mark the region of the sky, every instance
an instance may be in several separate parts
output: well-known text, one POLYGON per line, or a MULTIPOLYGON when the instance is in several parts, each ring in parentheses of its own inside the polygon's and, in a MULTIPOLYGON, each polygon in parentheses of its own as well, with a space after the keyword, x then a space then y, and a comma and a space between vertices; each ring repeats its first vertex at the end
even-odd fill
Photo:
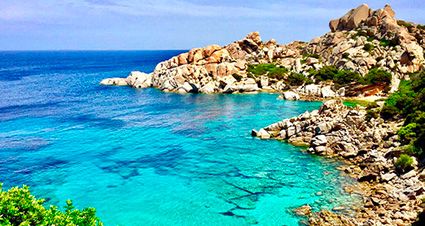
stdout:
POLYGON ((187 49, 214 44, 224 45, 242 38, 252 31, 259 31, 264 40, 275 39, 280 43, 286 43, 296 40, 308 41, 329 31, 328 24, 330 19, 341 17, 350 9, 366 2, 373 9, 381 8, 388 2, 396 12, 396 18, 425 24, 425 0, 390 0, 384 1, 372 0, 368 1, 346 0, 330 0, 326 1, 310 0, 209 0, 53 0, 0 0, 0 50, 146 50, 187 49))

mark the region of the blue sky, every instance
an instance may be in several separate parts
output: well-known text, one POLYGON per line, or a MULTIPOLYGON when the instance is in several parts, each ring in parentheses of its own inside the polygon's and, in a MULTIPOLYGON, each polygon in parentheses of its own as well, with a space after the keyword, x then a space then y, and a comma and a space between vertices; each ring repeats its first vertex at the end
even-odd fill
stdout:
POLYGON ((331 0, 327 1, 307 0, 292 1, 276 0, 216 0, 212 1, 200 0, 0 0, 0 50, 61 50, 65 49, 80 50, 113 50, 170 49, 186 49, 213 44, 223 45, 242 38, 251 31, 259 31, 264 40, 275 38, 280 44, 296 40, 303 40, 307 41, 328 31, 328 21, 332 18, 338 18, 350 9, 355 7, 365 2, 374 9, 383 7, 386 3, 390 3, 396 12, 398 18, 425 24, 425 0, 393 0, 381 1, 331 0))

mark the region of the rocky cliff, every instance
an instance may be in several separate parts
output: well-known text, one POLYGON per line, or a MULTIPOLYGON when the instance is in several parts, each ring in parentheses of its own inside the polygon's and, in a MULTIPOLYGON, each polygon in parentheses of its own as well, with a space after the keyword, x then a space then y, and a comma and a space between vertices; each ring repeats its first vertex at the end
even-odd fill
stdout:
MULTIPOLYGON (((351 70, 364 76, 373 68, 379 68, 392 73, 393 90, 397 87, 399 80, 408 76, 409 73, 417 71, 424 67, 425 27, 421 25, 397 20, 391 7, 387 4, 383 9, 373 10, 364 4, 352 10, 339 19, 331 20, 329 24, 331 31, 308 42, 302 42, 298 41, 283 45, 278 44, 275 40, 262 41, 258 32, 250 33, 243 39, 225 46, 213 45, 202 48, 196 48, 158 64, 152 74, 132 73, 130 81, 124 79, 116 78, 103 80, 101 83, 105 85, 129 85, 137 88, 154 87, 169 92, 189 93, 187 92, 216 93, 252 92, 261 90, 270 91, 284 91, 290 88, 286 80, 291 72, 301 73, 315 82, 315 78, 311 76, 311 70, 317 70, 328 65, 333 65, 339 69, 351 70), (247 70, 250 65, 263 64, 270 63, 286 68, 289 72, 278 78, 273 78, 269 76, 253 76, 247 70)), ((332 84, 327 89, 337 92, 336 88, 332 84)))
POLYGON ((358 108, 354 109, 346 106, 339 100, 331 100, 324 103, 320 109, 310 112, 306 112, 296 117, 277 122, 257 131, 253 129, 252 134, 263 139, 281 139, 297 145, 309 145, 307 151, 314 154, 339 158, 348 163, 340 169, 360 182, 354 187, 346 187, 347 192, 361 194, 364 202, 359 206, 350 207, 354 212, 353 217, 337 214, 327 211, 322 211, 318 213, 308 213, 310 220, 310 225, 409 225, 416 221, 418 213, 423 211, 421 199, 425 197, 425 190, 423 181, 425 177, 425 169, 419 168, 417 159, 412 164, 411 169, 401 172, 395 168, 395 164, 401 152, 397 133, 403 122, 384 122, 381 118, 366 120, 366 110, 358 108))

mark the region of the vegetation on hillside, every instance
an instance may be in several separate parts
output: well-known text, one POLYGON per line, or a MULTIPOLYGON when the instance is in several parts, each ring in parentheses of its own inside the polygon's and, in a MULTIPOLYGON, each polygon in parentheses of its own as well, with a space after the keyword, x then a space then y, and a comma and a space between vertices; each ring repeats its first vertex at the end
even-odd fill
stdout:
POLYGON ((425 146, 425 71, 420 71, 422 72, 415 73, 410 76, 410 81, 403 81, 400 83, 399 90, 391 95, 386 101, 381 113, 381 117, 387 120, 398 119, 405 118, 404 126, 399 130, 398 134, 404 147, 406 154, 414 155, 423 160, 425 156, 424 154, 425 146))
POLYGON ((282 66, 279 66, 275 64, 261 64, 249 65, 247 71, 249 74, 255 77, 260 76, 266 76, 270 78, 281 80, 283 80, 288 72, 288 69, 282 66))
POLYGON ((49 225, 86 226, 92 226, 103 225, 95 214, 96 210, 93 208, 86 208, 82 210, 75 209, 71 201, 67 201, 63 211, 59 210, 59 208, 55 206, 51 206, 48 208, 43 207, 44 200, 36 198, 30 194, 29 186, 23 186, 22 188, 14 187, 5 192, 2 188, 2 184, 0 184, 0 225, 11 226, 19 225, 23 226, 38 225, 49 225))
POLYGON ((254 65, 249 65, 247 71, 250 76, 258 77, 259 76, 266 76, 272 79, 283 80, 289 85, 292 86, 299 86, 304 84, 308 84, 312 83, 311 79, 300 73, 291 72, 286 68, 282 66, 279 66, 275 64, 258 64, 254 65))
POLYGON ((346 85, 352 83, 357 83, 367 85, 384 83, 388 85, 391 83, 391 73, 390 73, 378 68, 373 68, 363 77, 358 73, 353 71, 347 70, 341 70, 333 66, 325 66, 318 70, 310 70, 310 75, 314 77, 317 83, 321 81, 325 81, 329 80, 333 81, 336 85, 346 85))
POLYGON ((349 70, 342 70, 333 65, 329 66, 325 66, 317 70, 311 69, 308 76, 300 73, 291 72, 285 67, 270 63, 266 64, 257 64, 249 65, 247 70, 248 76, 253 77, 266 76, 272 79, 283 80, 290 86, 299 86, 305 84, 309 84, 313 83, 313 78, 316 83, 327 81, 333 81, 336 86, 345 86, 353 83, 366 85, 379 84, 386 84, 387 88, 391 82, 391 73, 378 68, 373 68, 363 77, 357 72, 349 70))

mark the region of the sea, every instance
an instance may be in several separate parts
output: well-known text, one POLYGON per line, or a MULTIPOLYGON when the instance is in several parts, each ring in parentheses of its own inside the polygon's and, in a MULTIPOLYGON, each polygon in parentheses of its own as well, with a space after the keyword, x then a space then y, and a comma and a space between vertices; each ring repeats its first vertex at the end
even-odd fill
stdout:
POLYGON ((107 225, 296 225, 305 219, 295 215, 293 209, 306 204, 312 206, 314 211, 347 205, 357 198, 344 192, 343 187, 354 182, 336 169, 340 162, 308 154, 304 148, 293 146, 284 141, 262 140, 251 137, 250 132, 280 120, 320 108, 321 102, 286 101, 278 99, 278 94, 185 94, 165 93, 155 88, 141 89, 101 86, 98 82, 107 77, 125 77, 133 70, 152 72, 158 63, 184 51, 36 51, 0 52, 0 181, 5 189, 15 186, 29 185, 33 194, 46 200, 46 208, 50 205, 64 206, 67 199, 71 199, 77 208, 94 207, 101 220, 107 225))

